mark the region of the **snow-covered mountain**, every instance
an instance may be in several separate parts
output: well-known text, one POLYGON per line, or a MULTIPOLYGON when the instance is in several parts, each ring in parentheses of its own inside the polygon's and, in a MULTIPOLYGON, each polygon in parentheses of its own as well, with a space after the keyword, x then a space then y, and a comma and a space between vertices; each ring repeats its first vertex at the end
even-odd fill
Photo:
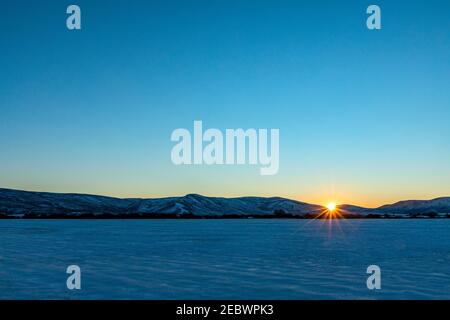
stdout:
POLYGON ((428 214, 433 213, 440 214, 444 214, 450 213, 450 197, 443 197, 430 200, 414 200, 400 201, 396 203, 379 207, 377 211, 388 213, 397 214, 428 214))
POLYGON ((118 199, 109 197, 79 194, 65 194, 42 192, 34 192, 6 189, 0 189, 0 212, 8 215, 33 214, 44 214, 48 215, 57 214, 96 213, 120 213, 128 210, 128 209, 135 202, 131 199, 118 199))
POLYGON ((214 197, 207 197, 195 194, 190 194, 183 197, 160 199, 150 199, 142 200, 137 209, 137 213, 188 213, 201 216, 238 215, 267 215, 274 214, 276 210, 283 210, 285 213, 295 215, 302 215, 319 211, 323 209, 321 206, 309 204, 287 199, 275 197, 271 198, 253 197, 228 198, 214 197))
MULTIPOLYGON (((0 217, 49 218, 80 217, 125 218, 130 217, 143 218, 160 217, 289 217, 314 217, 327 211, 323 206, 277 197, 244 197, 234 198, 208 197, 195 194, 191 194, 181 197, 174 197, 150 199, 143 199, 133 198, 123 199, 101 196, 81 194, 70 194, 24 191, 0 188, 0 217)), ((338 206, 339 213, 347 217, 396 216, 404 216, 408 217, 421 215, 430 216, 445 215, 450 214, 450 197, 427 200, 417 200, 403 201, 373 209, 360 207, 352 205, 342 205, 338 206)))
POLYGON ((362 215, 370 214, 375 209, 366 208, 358 206, 346 204, 342 204, 344 205, 338 205, 337 207, 339 211, 340 212, 345 214, 362 215))
POLYGON ((14 215, 19 216, 25 215, 30 216, 50 216, 63 215, 70 216, 87 214, 96 215, 138 215, 142 216, 161 215, 194 216, 222 216, 243 215, 247 216, 256 215, 295 215, 316 214, 323 210, 322 206, 276 197, 269 198, 257 197, 224 198, 214 197, 208 197, 192 194, 181 197, 174 197, 154 199, 121 199, 101 196, 78 194, 67 194, 40 192, 33 192, 5 189, 0 189, 0 214, 8 216, 14 215))

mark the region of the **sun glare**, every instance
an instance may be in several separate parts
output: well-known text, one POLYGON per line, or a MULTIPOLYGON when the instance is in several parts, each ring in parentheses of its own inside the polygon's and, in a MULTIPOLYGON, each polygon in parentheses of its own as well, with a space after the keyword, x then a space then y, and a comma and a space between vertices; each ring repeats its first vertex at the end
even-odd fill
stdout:
POLYGON ((327 206, 328 210, 331 212, 333 212, 336 208, 336 204, 334 202, 330 202, 327 206))

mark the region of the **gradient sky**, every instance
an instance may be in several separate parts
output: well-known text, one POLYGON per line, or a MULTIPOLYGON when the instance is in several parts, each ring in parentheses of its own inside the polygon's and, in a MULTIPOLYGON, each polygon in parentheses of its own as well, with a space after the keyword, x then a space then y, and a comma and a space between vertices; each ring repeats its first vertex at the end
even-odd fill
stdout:
POLYGON ((368 206, 376 206, 405 199, 427 199, 450 194, 450 4, 449 0, 419 1, 213 1, 18 1, 0 4, 0 187, 45 191, 91 193, 123 197, 153 197, 199 193, 212 196, 275 195, 321 204, 331 201, 368 206), (202 120, 205 128, 280 128, 280 170, 276 176, 259 176, 259 166, 174 166, 170 159, 170 133, 177 128, 192 128, 194 120, 202 120), (79 4, 82 11, 82 31, 68 31, 65 25, 67 5, 79 4), (366 7, 373 3, 380 5, 382 12, 382 31, 369 31, 366 27, 366 7))

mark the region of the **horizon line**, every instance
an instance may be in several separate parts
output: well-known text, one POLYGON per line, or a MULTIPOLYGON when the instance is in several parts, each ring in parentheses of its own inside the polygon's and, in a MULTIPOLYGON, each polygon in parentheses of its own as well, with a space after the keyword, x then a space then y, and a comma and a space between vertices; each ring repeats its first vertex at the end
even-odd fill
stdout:
MULTIPOLYGON (((240 198, 278 198, 293 201, 301 202, 310 205, 325 207, 324 205, 307 202, 295 199, 288 198, 280 196, 260 196, 248 195, 228 197, 222 196, 210 196, 202 194, 194 193, 189 193, 182 195, 167 196, 157 197, 120 197, 101 194, 74 192, 43 191, 29 190, 20 189, 0 187, 0 191, 3 190, 23 192, 34 193, 44 193, 66 195, 75 195, 94 196, 101 197, 124 200, 129 199, 137 199, 144 200, 159 199, 176 198, 180 198, 185 197, 191 195, 197 195, 202 197, 211 198, 237 199, 240 198)), ((396 204, 401 202, 416 201, 430 201, 447 198, 450 198, 450 196, 440 196, 430 199, 411 199, 399 200, 395 202, 383 204, 379 206, 375 207, 368 207, 357 205, 349 204, 351 203, 336 204, 337 207, 344 206, 352 206, 359 207, 365 209, 377 209, 387 205, 391 205, 396 204)))

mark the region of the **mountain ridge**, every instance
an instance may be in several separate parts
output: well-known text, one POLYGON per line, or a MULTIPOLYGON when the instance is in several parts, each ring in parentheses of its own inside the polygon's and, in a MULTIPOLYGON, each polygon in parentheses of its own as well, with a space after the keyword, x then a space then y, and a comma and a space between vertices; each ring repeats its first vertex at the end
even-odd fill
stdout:
MULTIPOLYGON (((60 193, 28 191, 14 189, 0 188, 0 217, 7 218, 108 218, 204 218, 255 217, 280 218, 284 217, 301 218, 314 218, 327 214, 327 209, 320 205, 308 203, 281 197, 267 197, 247 196, 231 198, 219 197, 210 197, 197 194, 188 194, 184 196, 157 198, 118 198, 99 195, 75 193, 60 193)), ((440 197, 429 200, 404 200, 374 208, 367 208, 349 204, 339 205, 337 211, 340 216, 352 218, 365 217, 446 217, 450 215, 450 197, 440 197)))

